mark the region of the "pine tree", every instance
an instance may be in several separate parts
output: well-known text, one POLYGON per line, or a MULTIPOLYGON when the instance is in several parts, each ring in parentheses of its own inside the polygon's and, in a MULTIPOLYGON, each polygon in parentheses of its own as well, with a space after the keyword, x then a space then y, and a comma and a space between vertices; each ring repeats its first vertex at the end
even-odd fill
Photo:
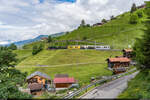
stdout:
POLYGON ((17 50, 17 46, 13 43, 9 46, 9 49, 13 50, 17 50))
POLYGON ((83 27, 85 26, 85 22, 84 18, 81 22, 80 26, 83 27))
POLYGON ((132 13, 137 10, 136 4, 134 2, 131 8, 131 13, 132 13))
POLYGON ((52 38, 49 34, 48 39, 48 43, 52 42, 52 38))

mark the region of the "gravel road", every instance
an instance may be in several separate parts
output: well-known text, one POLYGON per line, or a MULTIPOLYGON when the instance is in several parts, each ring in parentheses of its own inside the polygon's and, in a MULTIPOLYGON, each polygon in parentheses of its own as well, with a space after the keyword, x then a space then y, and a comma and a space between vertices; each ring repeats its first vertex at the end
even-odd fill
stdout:
POLYGON ((114 99, 118 97, 121 92, 122 92, 127 88, 128 84, 127 84, 129 80, 130 80, 136 76, 139 72, 139 71, 135 72, 134 73, 120 78, 110 82, 106 83, 103 85, 97 87, 92 90, 79 98, 83 99, 114 99))

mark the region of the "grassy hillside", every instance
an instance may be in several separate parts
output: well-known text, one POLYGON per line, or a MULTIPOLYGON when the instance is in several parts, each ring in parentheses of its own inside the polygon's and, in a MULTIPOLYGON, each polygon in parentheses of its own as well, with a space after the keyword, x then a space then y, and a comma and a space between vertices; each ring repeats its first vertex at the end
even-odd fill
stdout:
POLYGON ((28 66, 45 65, 49 65, 47 66, 56 65, 66 64, 81 63, 103 63, 107 62, 105 61, 108 57, 113 56, 122 55, 122 53, 117 51, 104 51, 88 50, 43 50, 43 51, 34 56, 31 56, 25 59, 25 60, 18 64, 19 67, 24 66, 28 66))
MULTIPOLYGON (((111 21, 107 23, 102 26, 92 27, 80 28, 66 35, 59 37, 58 39, 62 40, 66 40, 77 39, 81 40, 85 37, 87 37, 89 41, 90 40, 95 41, 95 40, 99 42, 104 42, 102 43, 108 44, 112 46, 114 46, 114 48, 124 48, 129 46, 127 45, 133 45, 135 40, 135 38, 140 37, 143 33, 144 32, 140 29, 144 29, 144 26, 142 22, 145 20, 145 14, 144 17, 139 19, 139 23, 136 25, 131 24, 129 23, 130 17, 130 13, 125 13, 125 14, 118 16, 117 19, 111 21)), ((141 9, 139 10, 143 11, 143 9, 141 9)))
MULTIPOLYGON (((118 48, 120 49, 129 47, 127 46, 129 45, 133 45, 135 41, 135 38, 142 37, 140 36, 144 33, 143 32, 142 28, 143 29, 145 28, 143 22, 146 18, 145 14, 142 18, 139 18, 139 20, 138 24, 131 24, 129 23, 130 17, 131 14, 128 12, 116 17, 116 19, 112 20, 105 24, 101 26, 93 27, 89 27, 79 28, 73 31, 68 34, 58 37, 54 38, 54 40, 83 40, 84 36, 85 38, 86 36, 87 40, 101 42, 107 45, 110 45, 114 47, 114 48, 118 48)), ((30 44, 26 47, 32 47, 34 43, 30 44)), ((138 11, 143 11, 143 9, 139 9, 138 11)), ((53 44, 55 43, 50 43, 53 44)), ((47 46, 49 45, 48 43, 47 46)), ((61 44, 63 44, 62 42, 61 44)))
POLYGON ((125 98, 132 99, 130 98, 134 99, 132 98, 139 99, 149 99, 150 97, 150 71, 148 70, 146 71, 142 71, 132 80, 128 83, 128 88, 118 97, 121 98, 125 98))
POLYGON ((16 58, 18 59, 18 63, 19 63, 28 57, 32 55, 32 50, 14 50, 16 51, 12 51, 17 54, 17 57, 16 58))
POLYGON ((96 76, 110 75, 113 73, 107 69, 107 65, 105 60, 109 57, 112 56, 112 57, 122 55, 122 53, 118 51, 105 51, 87 50, 44 50, 38 54, 34 56, 30 56, 17 65, 17 67, 16 68, 24 72, 28 72, 28 74, 30 74, 35 71, 40 71, 49 75, 53 78, 55 74, 62 73, 66 73, 73 77, 74 77, 78 80, 80 84, 88 84, 91 77, 96 76), (46 67, 42 67, 36 66, 40 64, 41 65, 47 65, 46 67), (84 63, 82 64, 76 65, 75 63, 84 63), (70 65, 67 65, 68 64, 70 65), (72 64, 74 65, 71 65, 72 64), (58 65, 60 66, 57 66, 58 65))

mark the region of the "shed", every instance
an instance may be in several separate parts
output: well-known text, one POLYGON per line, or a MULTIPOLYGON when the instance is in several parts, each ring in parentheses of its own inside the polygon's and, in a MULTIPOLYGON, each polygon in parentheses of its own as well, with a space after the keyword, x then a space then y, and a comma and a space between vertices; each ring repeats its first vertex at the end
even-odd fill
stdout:
POLYGON ((67 88, 71 85, 77 82, 75 80, 73 77, 65 77, 63 78, 54 78, 54 81, 53 81, 55 85, 56 88, 67 88))
POLYGON ((132 49, 124 49, 122 50, 123 52, 123 56, 128 58, 132 58, 133 54, 132 55, 133 51, 132 49))

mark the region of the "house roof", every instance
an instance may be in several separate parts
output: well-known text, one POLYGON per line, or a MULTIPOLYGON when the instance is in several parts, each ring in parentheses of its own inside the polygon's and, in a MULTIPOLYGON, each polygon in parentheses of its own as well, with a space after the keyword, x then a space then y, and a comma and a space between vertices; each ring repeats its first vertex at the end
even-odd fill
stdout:
POLYGON ((109 58, 108 60, 111 62, 130 62, 131 60, 125 57, 121 57, 123 58, 109 58))
POLYGON ((67 74, 57 74, 56 73, 55 78, 60 78, 69 77, 69 75, 67 74))
POLYGON ((125 49, 122 51, 128 52, 132 52, 134 50, 130 49, 125 49))
POLYGON ((64 78, 54 78, 54 83, 75 83, 75 79, 73 77, 69 78, 70 77, 66 78, 68 77, 64 78))
POLYGON ((27 80, 35 76, 40 76, 50 80, 51 78, 46 74, 42 73, 38 71, 37 71, 33 73, 25 79, 27 79, 27 80))
POLYGON ((29 90, 38 90, 43 88, 43 85, 41 84, 35 83, 31 83, 33 84, 29 84, 28 87, 29 88, 31 89, 29 90))

